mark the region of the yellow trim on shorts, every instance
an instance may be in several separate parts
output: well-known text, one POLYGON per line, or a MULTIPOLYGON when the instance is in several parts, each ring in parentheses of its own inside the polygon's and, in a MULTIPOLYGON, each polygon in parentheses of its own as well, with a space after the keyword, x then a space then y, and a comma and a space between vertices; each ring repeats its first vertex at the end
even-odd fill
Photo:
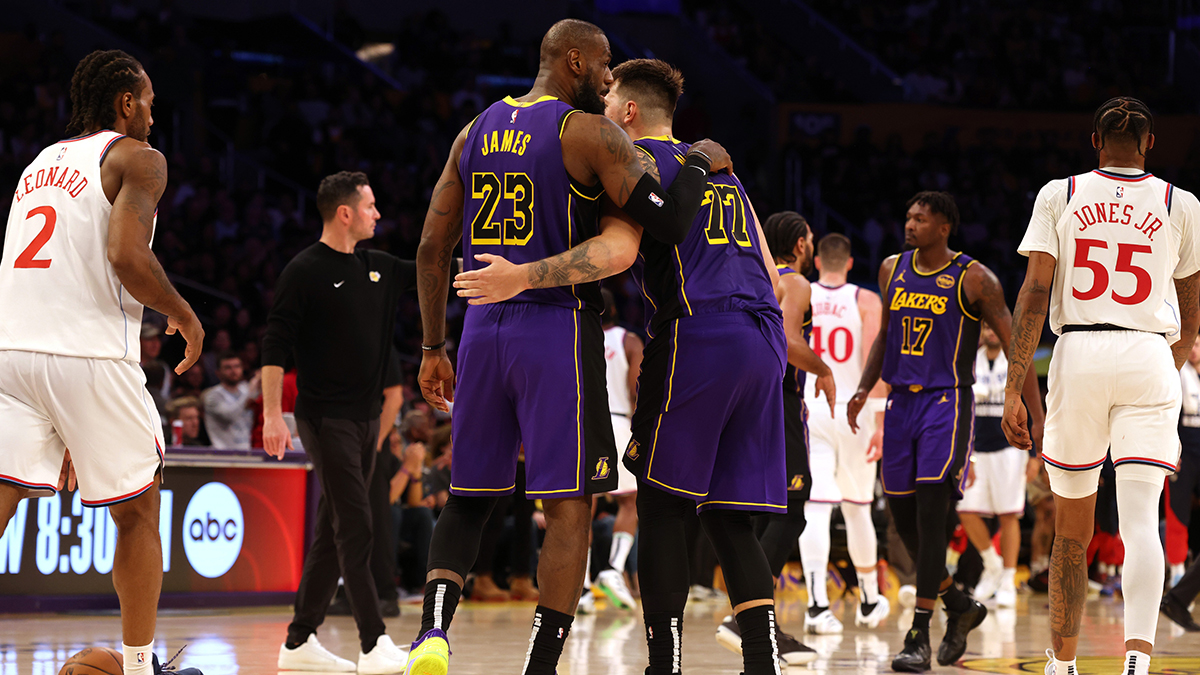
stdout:
POLYGON ((686 281, 683 272, 683 268, 678 246, 677 244, 674 248, 679 266, 679 270, 681 282, 680 289, 685 305, 687 308, 689 316, 693 315, 692 309, 686 295, 685 285, 686 281))
POLYGON ((578 311, 572 311, 575 335, 574 340, 574 353, 576 388, 576 414, 577 458, 575 477, 575 488, 551 490, 526 490, 526 495, 544 495, 577 492, 581 491, 580 482, 581 468, 583 452, 582 441, 583 432, 582 428, 581 415, 582 398, 579 359, 580 345, 579 340, 578 311))
MULTIPOLYGON (((960 411, 960 390, 956 386, 955 390, 956 398, 954 403, 955 407, 955 413, 950 444, 950 450, 947 461, 940 473, 937 477, 916 477, 915 482, 935 482, 943 480, 949 467, 953 463, 958 427, 960 411)), ((960 337, 961 333, 962 318, 960 319, 960 337)))
POLYGON ((594 197, 590 197, 586 195, 581 192, 572 184, 569 186, 570 190, 580 197, 587 200, 592 201, 597 201, 600 197, 600 193, 594 197))
POLYGON ((697 505, 697 508, 707 505, 720 504, 757 507, 766 507, 766 508, 787 510, 787 505, 781 505, 762 503, 755 503, 715 500, 703 502, 697 505))
POLYGON ((450 487, 451 490, 470 492, 501 492, 509 490, 515 490, 515 484, 506 488, 465 488, 452 485, 450 487))

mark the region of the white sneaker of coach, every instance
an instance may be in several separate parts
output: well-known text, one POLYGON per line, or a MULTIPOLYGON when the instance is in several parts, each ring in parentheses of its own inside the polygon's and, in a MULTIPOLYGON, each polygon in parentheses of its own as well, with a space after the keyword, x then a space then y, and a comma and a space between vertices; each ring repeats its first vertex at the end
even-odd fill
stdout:
POLYGON ((367 654, 360 652, 358 661, 357 672, 361 675, 392 675, 404 672, 408 658, 408 654, 396 646, 387 634, 379 637, 375 647, 367 654))
POLYGON ((286 645, 281 645, 277 666, 279 670, 294 671, 343 672, 356 672, 356 666, 353 662, 339 657, 325 649, 319 642, 315 634, 311 634, 305 643, 294 649, 288 649, 286 645))

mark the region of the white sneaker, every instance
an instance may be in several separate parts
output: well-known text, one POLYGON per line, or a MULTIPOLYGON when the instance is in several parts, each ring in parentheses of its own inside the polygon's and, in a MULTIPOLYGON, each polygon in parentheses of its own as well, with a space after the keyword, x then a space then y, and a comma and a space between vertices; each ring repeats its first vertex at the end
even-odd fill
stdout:
POLYGON ((856 610, 855 624, 858 626, 863 626, 874 629, 887 618, 890 612, 890 603, 886 597, 879 595, 877 599, 878 600, 873 609, 869 614, 864 615, 862 604, 858 604, 856 610))
POLYGON ((824 635, 839 634, 843 632, 843 625, 839 619, 834 616, 830 609, 827 607, 814 617, 805 612, 805 629, 809 634, 820 635, 824 635))
POLYGON ((286 645, 281 645, 277 664, 278 670, 297 671, 342 672, 356 672, 356 667, 353 662, 339 657, 325 649, 319 642, 315 634, 311 634, 305 643, 294 649, 288 649, 286 645))
POLYGON ((1002 586, 996 590, 994 597, 996 606, 1000 608, 1010 608, 1015 607, 1016 601, 1016 590, 1015 586, 1002 586))
POLYGON ((618 608, 624 610, 633 610, 636 606, 636 602, 629 591, 622 573, 614 569, 608 569, 601 572, 594 583, 608 598, 618 608))
POLYGON ((910 609, 915 607, 916 601, 916 590, 915 585, 907 584, 901 586, 898 590, 898 601, 901 607, 910 609))
POLYGON ((594 595, 591 588, 585 588, 577 605, 576 615, 590 615, 596 613, 594 595))
POLYGON ((375 647, 367 654, 360 652, 358 660, 357 671, 360 675, 393 675, 404 672, 407 664, 408 654, 396 646, 386 634, 379 637, 375 647))
POLYGON ((1002 581, 1003 568, 998 568, 994 569, 985 569, 981 577, 972 594, 973 599, 980 601, 988 600, 994 596, 1002 581))

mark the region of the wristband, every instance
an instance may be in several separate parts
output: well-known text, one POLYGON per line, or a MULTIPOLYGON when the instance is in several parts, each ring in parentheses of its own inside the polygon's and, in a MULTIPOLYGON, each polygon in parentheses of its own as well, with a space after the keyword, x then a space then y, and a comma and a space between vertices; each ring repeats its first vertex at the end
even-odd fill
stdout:
POLYGON ((691 149, 688 154, 690 155, 692 154, 699 155, 709 162, 710 166, 712 162, 711 157, 702 151, 691 149))
POLYGON ((435 345, 426 345, 422 344, 420 348, 424 351, 434 351, 438 350, 442 348, 446 345, 446 340, 444 340, 439 343, 435 345))
POLYGON ((700 170, 707 175, 712 163, 710 158, 704 153, 700 151, 690 151, 685 158, 685 167, 691 166, 700 170))

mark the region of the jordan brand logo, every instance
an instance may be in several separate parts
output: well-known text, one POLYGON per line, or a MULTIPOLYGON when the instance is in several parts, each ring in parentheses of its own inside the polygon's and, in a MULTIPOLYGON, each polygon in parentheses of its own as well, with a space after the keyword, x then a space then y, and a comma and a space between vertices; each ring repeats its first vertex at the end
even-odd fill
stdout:
POLYGON ((897 282, 902 282, 906 281, 904 275, 906 270, 901 270, 899 274, 896 277, 894 281, 897 282))

